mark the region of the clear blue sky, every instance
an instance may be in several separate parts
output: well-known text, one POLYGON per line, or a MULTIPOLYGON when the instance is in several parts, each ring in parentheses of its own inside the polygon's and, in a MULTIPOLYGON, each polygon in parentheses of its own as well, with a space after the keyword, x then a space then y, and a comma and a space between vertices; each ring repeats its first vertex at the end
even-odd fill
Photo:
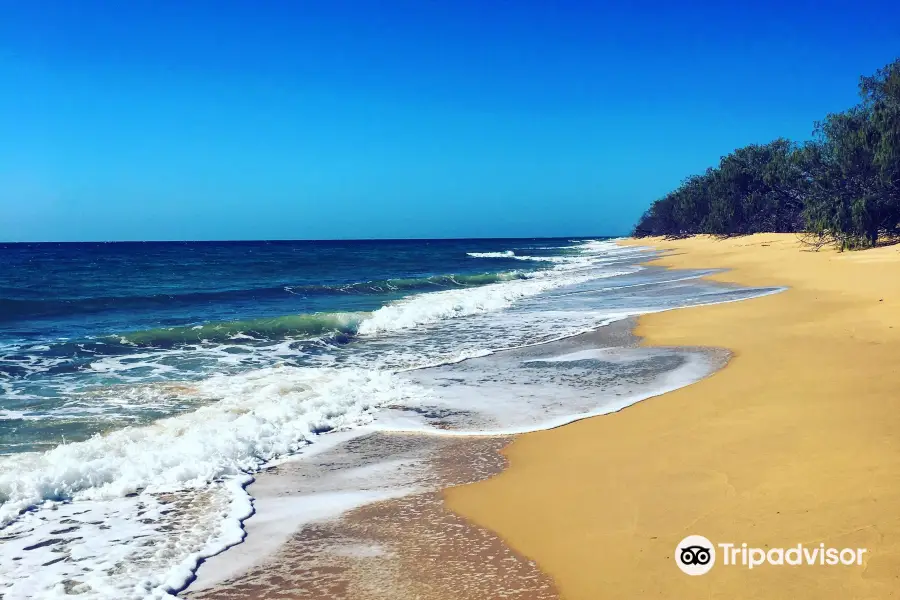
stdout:
POLYGON ((0 0, 0 240, 252 239, 589 235, 625 233, 652 200, 736 147, 777 137, 808 138, 815 119, 855 103, 857 79, 900 55, 900 2, 641 2, 341 1, 0 0))

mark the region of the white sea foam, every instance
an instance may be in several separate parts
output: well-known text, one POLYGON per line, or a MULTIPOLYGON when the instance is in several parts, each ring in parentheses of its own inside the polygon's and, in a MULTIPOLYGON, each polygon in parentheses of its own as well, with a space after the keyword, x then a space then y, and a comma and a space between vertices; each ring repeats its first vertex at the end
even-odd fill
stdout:
MULTIPOLYGON (((620 250, 620 246, 603 242, 586 242, 583 248, 583 254, 560 257, 546 257, 547 261, 556 263, 553 269, 531 273, 527 278, 495 283, 475 288, 447 290, 412 296, 392 303, 377 310, 361 322, 358 331, 362 336, 414 328, 448 319, 507 309, 520 299, 538 295, 551 289, 581 283, 595 279, 613 277, 634 272, 640 267, 632 266, 626 269, 604 271, 593 268, 597 261, 597 254, 609 254, 620 250)), ((544 260, 544 257, 514 256, 520 260, 544 260)), ((510 250, 505 256, 513 256, 510 250)))
MULTIPOLYGON (((0 561, 0 581, 12 582, 3 592, 10 597, 50 597, 75 573, 90 572, 79 588, 86 598, 125 598, 163 595, 185 583, 200 558, 240 541, 240 520, 249 514, 249 504, 238 483, 270 459, 298 451, 323 431, 361 426, 372 419, 372 410, 385 403, 416 402, 428 393, 386 372, 340 369, 273 367, 240 375, 211 377, 196 386, 195 394, 219 401, 194 411, 144 427, 129 427, 82 442, 62 445, 50 451, 9 456, 0 460, 0 522, 23 549, 40 543, 52 528, 65 529, 57 519, 67 511, 77 509, 69 518, 77 523, 79 539, 32 549, 19 561, 0 561), (181 527, 171 525, 174 517, 163 517, 165 494, 185 490, 204 498, 201 518, 195 517, 181 527), (148 538, 171 544, 173 561, 143 559, 148 538), (62 499, 76 500, 50 513, 39 511, 15 520, 20 511, 31 506, 55 504, 62 499), (41 578, 32 577, 37 566, 64 556, 66 560, 41 570, 41 578), (127 571, 129 576, 103 576, 113 568, 127 571), (119 523, 110 530, 91 523, 119 523)), ((4 555, 17 549, 4 545, 4 555)))
POLYGON ((586 418, 615 412, 643 400, 683 387, 704 377, 714 370, 714 360, 702 351, 610 348, 585 350, 521 361, 503 359, 496 362, 492 359, 463 368, 447 365, 434 369, 410 372, 405 375, 409 381, 435 391, 429 398, 418 401, 413 412, 392 406, 389 410, 380 411, 371 427, 376 429, 458 436, 512 435, 553 428, 586 418), (673 360, 658 375, 646 369, 651 360, 673 360), (439 427, 422 416, 423 412, 439 415, 439 427), (466 408, 452 417, 447 415, 460 407, 466 408), (551 370, 540 365, 554 365, 551 370))
POLYGON ((4 531, 4 561, 0 562, 0 590, 8 600, 68 598, 74 595, 83 598, 162 598, 181 588, 190 579, 200 560, 240 542, 245 534, 239 524, 252 513, 251 500, 242 487, 250 478, 243 476, 216 483, 178 498, 157 494, 143 494, 101 501, 89 500, 56 505, 53 511, 28 512, 4 531))
POLYGON ((26 420, 35 419, 35 417, 31 416, 24 412, 20 411, 4 410, 0 409, 0 420, 26 420))
POLYGON ((505 309, 521 298, 536 295, 556 287, 585 280, 585 277, 554 278, 544 277, 511 281, 486 285, 478 288, 448 290, 410 297, 380 308, 360 324, 359 334, 366 335, 414 328, 448 319, 505 309))
POLYGON ((311 494, 295 494, 293 489, 260 489, 258 485, 254 489, 254 505, 258 515, 253 516, 252 529, 253 533, 245 542, 230 550, 223 556, 217 556, 214 561, 203 565, 197 572, 197 580, 191 584, 191 591, 206 589, 235 576, 264 560, 281 546, 295 532, 307 524, 332 519, 354 508, 379 501, 402 496, 417 490, 400 486, 384 490, 327 491, 311 494))
POLYGON ((467 255, 474 258, 504 258, 513 257, 514 253, 511 249, 506 251, 496 252, 468 252, 467 255))
POLYGON ((515 260, 542 262, 546 262, 558 264, 565 264, 575 262, 574 258, 562 256, 532 256, 524 255, 522 256, 514 256, 515 260))
POLYGON ((366 423, 373 408, 383 403, 409 397, 421 397, 423 391, 404 384, 390 373, 355 369, 333 369, 274 367, 231 376, 214 376, 196 385, 196 395, 219 401, 186 414, 162 420, 145 427, 129 427, 81 442, 61 445, 45 453, 20 454, 2 458, 0 477, 0 524, 8 523, 22 510, 46 500, 67 498, 98 500, 119 497, 139 491, 168 492, 184 486, 197 487, 224 476, 253 471, 270 458, 297 451, 320 432, 366 423))

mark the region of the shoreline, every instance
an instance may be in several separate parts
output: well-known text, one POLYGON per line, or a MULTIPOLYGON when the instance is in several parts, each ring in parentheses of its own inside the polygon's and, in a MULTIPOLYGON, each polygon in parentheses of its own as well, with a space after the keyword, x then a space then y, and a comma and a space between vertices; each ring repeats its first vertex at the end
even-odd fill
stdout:
POLYGON ((488 480, 444 490, 447 507, 472 522, 493 531, 553 579, 563 598, 724 597, 874 598, 887 596, 900 585, 900 520, 893 513, 900 500, 900 375, 894 367, 900 352, 900 250, 897 246, 851 253, 803 251, 792 234, 762 234, 730 239, 626 240, 621 243, 670 251, 649 263, 663 267, 729 269, 706 278, 748 286, 788 286, 787 291, 742 302, 694 307, 640 316, 635 332, 645 346, 720 347, 734 353, 729 364, 709 377, 684 388, 634 404, 623 411, 545 431, 520 435, 502 451, 510 463, 505 471, 488 480), (718 567, 705 577, 686 577, 672 560, 676 544, 688 534, 758 547, 789 547, 801 543, 868 548, 863 565, 852 567, 768 567, 751 571, 734 567, 718 567))
MULTIPOLYGON (((207 561, 197 573, 197 580, 179 596, 191 598, 251 598, 290 594, 306 597, 379 598, 383 597, 462 598, 508 597, 523 600, 553 600, 559 597, 551 581, 533 563, 508 546, 491 531, 468 522, 447 509, 441 491, 447 487, 484 480, 502 471, 507 461, 500 451, 515 437, 504 433, 473 435, 435 435, 431 433, 375 430, 310 456, 307 461, 286 461, 263 472, 251 486, 258 514, 245 523, 245 542, 207 561), (322 505, 321 494, 341 496, 320 488, 321 467, 346 460, 345 444, 391 457, 391 464, 398 460, 419 471, 435 473, 431 483, 410 481, 393 491, 369 489, 370 498, 344 510, 325 511, 318 517, 301 514, 322 505)), ((506 350, 483 360, 518 361, 541 357, 610 350, 638 357, 643 353, 634 334, 635 318, 627 317, 571 337, 532 346, 506 350)), ((716 349, 679 349, 674 356, 709 375, 727 363, 728 354, 716 349)), ((689 385, 685 382, 654 380, 654 385, 689 385)), ((645 400, 642 394, 623 400, 626 405, 645 400)), ((360 467, 366 472, 377 463, 360 467)), ((616 404, 609 410, 622 410, 616 404)))
MULTIPOLYGON (((474 526, 444 508, 440 487, 485 478, 501 470, 504 462, 499 450, 509 438, 502 436, 472 440, 407 434, 375 433, 349 442, 372 448, 390 446, 408 457, 424 445, 429 462, 441 484, 434 486, 421 485, 398 491, 392 497, 358 504, 329 517, 311 518, 301 527, 291 528, 291 513, 303 512, 303 501, 310 498, 297 489, 301 480, 317 467, 297 461, 286 462, 260 477, 269 497, 276 497, 286 505, 280 513, 267 515, 272 527, 287 527, 285 538, 236 571, 211 584, 179 595, 186 598, 248 600, 275 597, 322 599, 349 598, 386 599, 507 597, 516 600, 555 600, 557 596, 550 581, 533 564, 510 550, 491 532, 474 526)), ((320 507, 329 503, 329 498, 318 498, 320 507)), ((274 534, 258 530, 256 534, 274 534)))

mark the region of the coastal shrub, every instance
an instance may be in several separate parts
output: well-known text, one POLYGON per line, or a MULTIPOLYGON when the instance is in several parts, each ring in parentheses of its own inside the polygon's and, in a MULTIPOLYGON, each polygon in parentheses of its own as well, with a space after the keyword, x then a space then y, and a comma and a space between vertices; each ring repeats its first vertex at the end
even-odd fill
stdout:
POLYGON ((681 236, 702 233, 726 236, 765 232, 801 232, 812 245, 834 244, 843 250, 873 246, 886 237, 895 238, 900 234, 900 62, 899 58, 870 76, 860 79, 860 103, 846 111, 828 115, 815 125, 812 139, 801 144, 780 138, 766 144, 748 145, 722 157, 718 165, 702 174, 689 177, 677 188, 651 204, 633 230, 635 236, 681 236))

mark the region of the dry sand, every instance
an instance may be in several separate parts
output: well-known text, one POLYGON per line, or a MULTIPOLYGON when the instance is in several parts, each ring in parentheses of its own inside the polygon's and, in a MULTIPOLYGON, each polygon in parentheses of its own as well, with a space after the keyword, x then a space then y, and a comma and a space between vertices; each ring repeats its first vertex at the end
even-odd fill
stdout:
POLYGON ((884 598, 900 596, 900 246, 850 253, 803 251, 794 236, 766 234, 732 239, 642 240, 635 244, 674 250, 656 264, 674 267, 720 267, 732 269, 712 279, 751 285, 789 285, 785 293, 742 302, 678 310, 641 317, 637 331, 647 345, 712 346, 730 348, 736 355, 725 369, 694 385, 640 403, 618 413, 586 420, 559 429, 523 435, 505 449, 511 467, 489 480, 445 491, 450 509, 495 532, 553 577, 564 599, 709 598, 884 598), (767 566, 753 570, 719 566, 703 577, 688 577, 678 570, 672 557, 676 544, 687 534, 701 534, 716 542, 744 542, 757 547, 785 547, 800 544, 868 548, 863 566, 767 566))

